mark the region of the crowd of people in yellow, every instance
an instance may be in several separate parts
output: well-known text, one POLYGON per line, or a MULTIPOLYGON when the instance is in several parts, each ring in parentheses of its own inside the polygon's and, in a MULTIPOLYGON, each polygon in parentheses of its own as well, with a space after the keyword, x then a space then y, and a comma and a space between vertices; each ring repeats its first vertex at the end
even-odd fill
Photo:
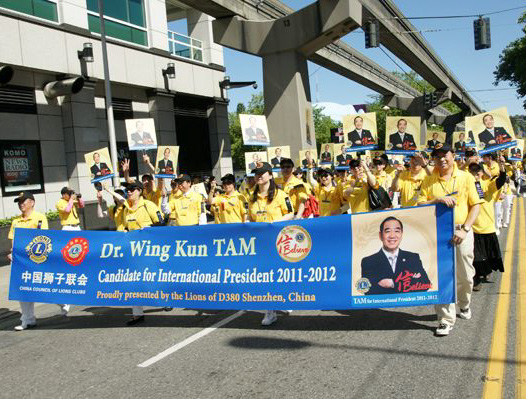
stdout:
MULTIPOLYGON (((235 176, 229 173, 221 178, 221 188, 212 180, 206 197, 192 190, 191 177, 182 173, 170 182, 171 191, 165 188, 164 179, 155 180, 151 174, 144 174, 139 182, 129 177, 129 161, 124 160, 122 167, 127 184, 123 190, 102 189, 113 196, 114 204, 103 210, 103 192, 97 191, 99 218, 109 217, 114 221, 117 231, 130 231, 157 225, 186 226, 207 224, 207 212, 218 223, 271 222, 319 216, 325 217, 346 213, 369 212, 380 209, 442 203, 455 209, 455 232, 452 240, 456 249, 457 301, 460 319, 471 319, 471 298, 473 290, 480 289, 482 281, 494 270, 504 271, 497 236, 509 223, 514 190, 513 177, 523 176, 522 162, 509 163, 501 153, 486 154, 481 159, 473 150, 456 159, 454 149, 448 144, 439 144, 428 157, 425 153, 416 153, 403 164, 394 163, 384 154, 371 160, 363 156, 350 160, 348 167, 341 170, 294 168, 294 161, 283 157, 279 165, 281 172, 278 177, 269 163, 260 164, 237 188, 235 176)), ((13 239, 15 227, 44 228, 48 227, 46 217, 34 210, 34 196, 27 191, 15 199, 23 215, 13 220, 9 237, 13 239)), ((63 229, 80 229, 78 210, 84 206, 82 199, 66 186, 56 205, 63 229)), ((456 303, 435 306, 438 320, 437 335, 448 335, 457 320, 456 303)), ((32 304, 26 303, 22 307, 21 325, 15 328, 21 331, 36 325, 32 304)), ((132 325, 145 321, 142 307, 133 307, 133 316, 127 324, 132 325)), ((270 325, 277 321, 277 311, 266 311, 262 325, 270 325)), ((154 172, 154 168, 146 154, 142 159, 154 172)), ((68 305, 61 305, 63 314, 67 313, 68 305)))

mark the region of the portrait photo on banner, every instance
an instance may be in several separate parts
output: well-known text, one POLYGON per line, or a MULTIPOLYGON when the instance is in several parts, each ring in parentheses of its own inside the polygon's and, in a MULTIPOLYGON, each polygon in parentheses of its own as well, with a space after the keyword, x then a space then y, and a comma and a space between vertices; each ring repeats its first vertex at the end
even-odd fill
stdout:
POLYGON ((267 124, 266 117, 263 115, 259 115, 239 114, 243 140, 244 145, 253 145, 270 146, 270 139, 267 124))
POLYGON ((157 154, 156 158, 155 169, 156 177, 167 178, 173 178, 176 173, 178 159, 179 147, 177 146, 159 146, 157 150, 157 154))
POLYGON ((334 164, 336 168, 341 168, 348 167, 348 166, 350 162, 353 158, 351 154, 346 151, 349 147, 345 144, 335 144, 334 147, 334 155, 335 159, 334 164))
POLYGON ((334 161, 334 146, 336 146, 332 143, 323 143, 325 144, 321 144, 320 149, 321 152, 319 160, 320 165, 332 165, 334 161))
POLYGON ((352 251, 352 296, 387 294, 396 294, 408 292, 427 292, 438 291, 437 233, 435 211, 435 207, 418 207, 404 210, 357 214, 352 217, 353 246, 352 251))
POLYGON ((455 153, 464 153, 467 149, 477 147, 472 132, 468 135, 465 131, 454 131, 453 133, 452 142, 455 153))
POLYGON ((130 150, 135 151, 153 149, 157 148, 157 142, 154 119, 152 118, 147 118, 143 119, 129 119, 125 120, 126 131, 128 144, 130 150))
POLYGON ((373 149, 377 148, 378 141, 377 140, 377 134, 376 113, 374 112, 367 113, 346 115, 342 117, 344 137, 347 144, 350 148, 350 151, 360 151, 368 149, 373 149))
POLYGON ((386 153, 403 153, 407 155, 411 155, 416 151, 420 149, 420 117, 412 117, 386 116, 386 135, 385 139, 386 147, 386 153))
POLYGON ((264 162, 268 162, 267 152, 263 151, 258 151, 260 152, 245 152, 245 161, 246 173, 251 175, 251 171, 256 168, 261 167, 264 162))
POLYGON ((282 158, 291 158, 290 150, 290 146, 286 145, 286 146, 267 147, 267 158, 273 169, 280 169, 280 163, 282 158))
POLYGON ((90 174, 91 178, 91 183, 95 183, 104 180, 112 178, 114 175, 111 159, 108 148, 104 147, 95 151, 84 154, 86 164, 90 174))
POLYGON ((515 147, 511 147, 508 151, 508 159, 512 161, 522 161, 524 154, 524 145, 525 141, 522 139, 517 139, 517 144, 515 147))
POLYGON ((436 145, 440 144, 444 144, 446 141, 446 132, 429 130, 431 131, 426 131, 426 145, 425 147, 426 151, 432 151, 435 147, 436 145))
POLYGON ((516 146, 515 136, 511 122, 506 107, 501 107, 496 109, 469 117, 465 117, 465 128, 468 133, 472 132, 480 154, 498 151, 507 148, 516 146))
POLYGON ((299 153, 299 159, 300 163, 296 166, 301 166, 303 169, 308 168, 315 168, 318 166, 317 163, 317 151, 314 147, 313 149, 300 150, 299 153))

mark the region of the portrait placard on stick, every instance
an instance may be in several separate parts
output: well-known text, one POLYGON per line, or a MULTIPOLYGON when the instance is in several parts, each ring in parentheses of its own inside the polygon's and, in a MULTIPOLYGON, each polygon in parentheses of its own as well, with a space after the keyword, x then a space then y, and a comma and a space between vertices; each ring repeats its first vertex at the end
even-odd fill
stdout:
POLYGON ((128 145, 130 150, 145 150, 157 148, 157 143, 154 120, 153 118, 147 118, 145 119, 129 119, 125 120, 126 130, 128 145))
POLYGON ((427 131, 426 136, 426 151, 430 152, 434 149, 436 145, 440 144, 444 144, 446 140, 446 132, 436 131, 427 131))
POLYGON ((175 177, 176 173, 178 158, 179 146, 158 146, 155 168, 156 177, 161 178, 169 178, 171 179, 175 177))
POLYGON ((267 158, 272 167, 274 172, 279 172, 280 168, 280 163, 282 158, 291 158, 290 151, 290 146, 277 146, 275 147, 271 147, 267 148, 267 158))
POLYGON ((321 145, 321 149, 320 160, 319 158, 320 165, 332 165, 334 161, 334 144, 332 143, 325 143, 321 145))
POLYGON ((246 152, 245 155, 245 163, 246 171, 247 175, 252 176, 254 175, 250 172, 254 169, 262 166, 263 162, 268 162, 267 153, 268 152, 261 151, 259 152, 246 152))
POLYGON ((386 154, 395 154, 412 155, 420 149, 420 117, 399 117, 387 116, 386 121, 386 138, 385 136, 386 150, 386 154))
POLYGON ((467 150, 465 149, 475 148, 476 144, 471 131, 471 135, 466 135, 466 132, 462 131, 454 131, 453 134, 453 141, 452 139, 454 149, 456 154, 462 154, 467 150))
POLYGON ((104 147, 95 151, 84 154, 86 164, 88 169, 91 176, 91 183, 96 183, 107 179, 111 179, 114 175, 114 172, 112 168, 112 164, 108 148, 104 147))
POLYGON ((246 145, 253 145, 270 146, 270 140, 266 118, 264 115, 259 115, 239 114, 240 121, 243 139, 243 143, 246 145))
POLYGON ((508 115, 506 107, 501 107, 491 111, 465 118, 465 130, 473 133, 480 155, 501 150, 507 148, 516 146, 516 141, 512 125, 508 115))
POLYGON ((307 149, 305 150, 300 150, 299 153, 299 159, 301 168, 304 169, 316 168, 318 166, 317 163, 317 150, 315 149, 307 149))
POLYGON ((342 119, 343 123, 343 131, 346 142, 349 147, 348 152, 372 150, 377 148, 377 132, 376 115, 375 111, 370 113, 355 114, 349 115, 344 115, 342 119))
POLYGON ((522 161, 524 154, 524 140, 522 139, 518 139, 516 140, 517 144, 515 147, 510 147, 509 152, 508 159, 512 161, 522 161))

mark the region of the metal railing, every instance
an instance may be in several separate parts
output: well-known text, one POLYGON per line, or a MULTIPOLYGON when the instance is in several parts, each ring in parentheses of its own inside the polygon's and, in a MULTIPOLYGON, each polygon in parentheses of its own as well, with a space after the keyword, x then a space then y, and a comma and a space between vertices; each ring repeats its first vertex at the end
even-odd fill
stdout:
POLYGON ((173 55, 189 59, 200 62, 204 62, 203 59, 203 44, 200 40, 178 33, 172 31, 168 31, 168 38, 169 52, 173 55))

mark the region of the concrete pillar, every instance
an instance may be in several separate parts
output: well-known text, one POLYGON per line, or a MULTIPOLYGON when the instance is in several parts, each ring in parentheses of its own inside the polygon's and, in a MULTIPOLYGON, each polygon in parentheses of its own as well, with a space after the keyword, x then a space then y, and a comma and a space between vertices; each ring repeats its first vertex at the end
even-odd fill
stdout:
POLYGON ((168 51, 168 25, 165 0, 151 0, 144 2, 145 8, 145 14, 147 22, 148 32, 148 44, 149 48, 164 51, 168 51))
POLYGON ((294 51, 270 54, 263 57, 263 69, 265 112, 267 119, 272 146, 290 145, 293 159, 297 158, 299 149, 312 148, 316 145, 310 93, 310 89, 306 57, 294 51))
POLYGON ((218 100, 208 108, 207 113, 209 124, 210 140, 212 167, 213 167, 212 174, 218 179, 228 173, 233 173, 233 167, 231 155, 231 145, 229 133, 227 102, 218 100))
POLYGON ((100 148, 99 136, 99 130, 97 124, 95 102, 95 83, 91 81, 86 81, 83 89, 77 94, 64 96, 62 104, 62 119, 63 123, 68 185, 77 192, 82 192, 84 200, 96 200, 96 192, 90 182, 91 177, 84 160, 84 154, 100 148))
POLYGON ((77 30, 80 28, 86 30, 88 30, 87 8, 86 4, 86 0, 62 0, 58 2, 58 6, 59 20, 61 24, 77 30))
POLYGON ((223 51, 222 47, 214 42, 212 23, 214 18, 209 16, 194 9, 189 9, 186 11, 187 17, 187 23, 188 35, 203 42, 203 62, 210 64, 223 65, 223 51))

